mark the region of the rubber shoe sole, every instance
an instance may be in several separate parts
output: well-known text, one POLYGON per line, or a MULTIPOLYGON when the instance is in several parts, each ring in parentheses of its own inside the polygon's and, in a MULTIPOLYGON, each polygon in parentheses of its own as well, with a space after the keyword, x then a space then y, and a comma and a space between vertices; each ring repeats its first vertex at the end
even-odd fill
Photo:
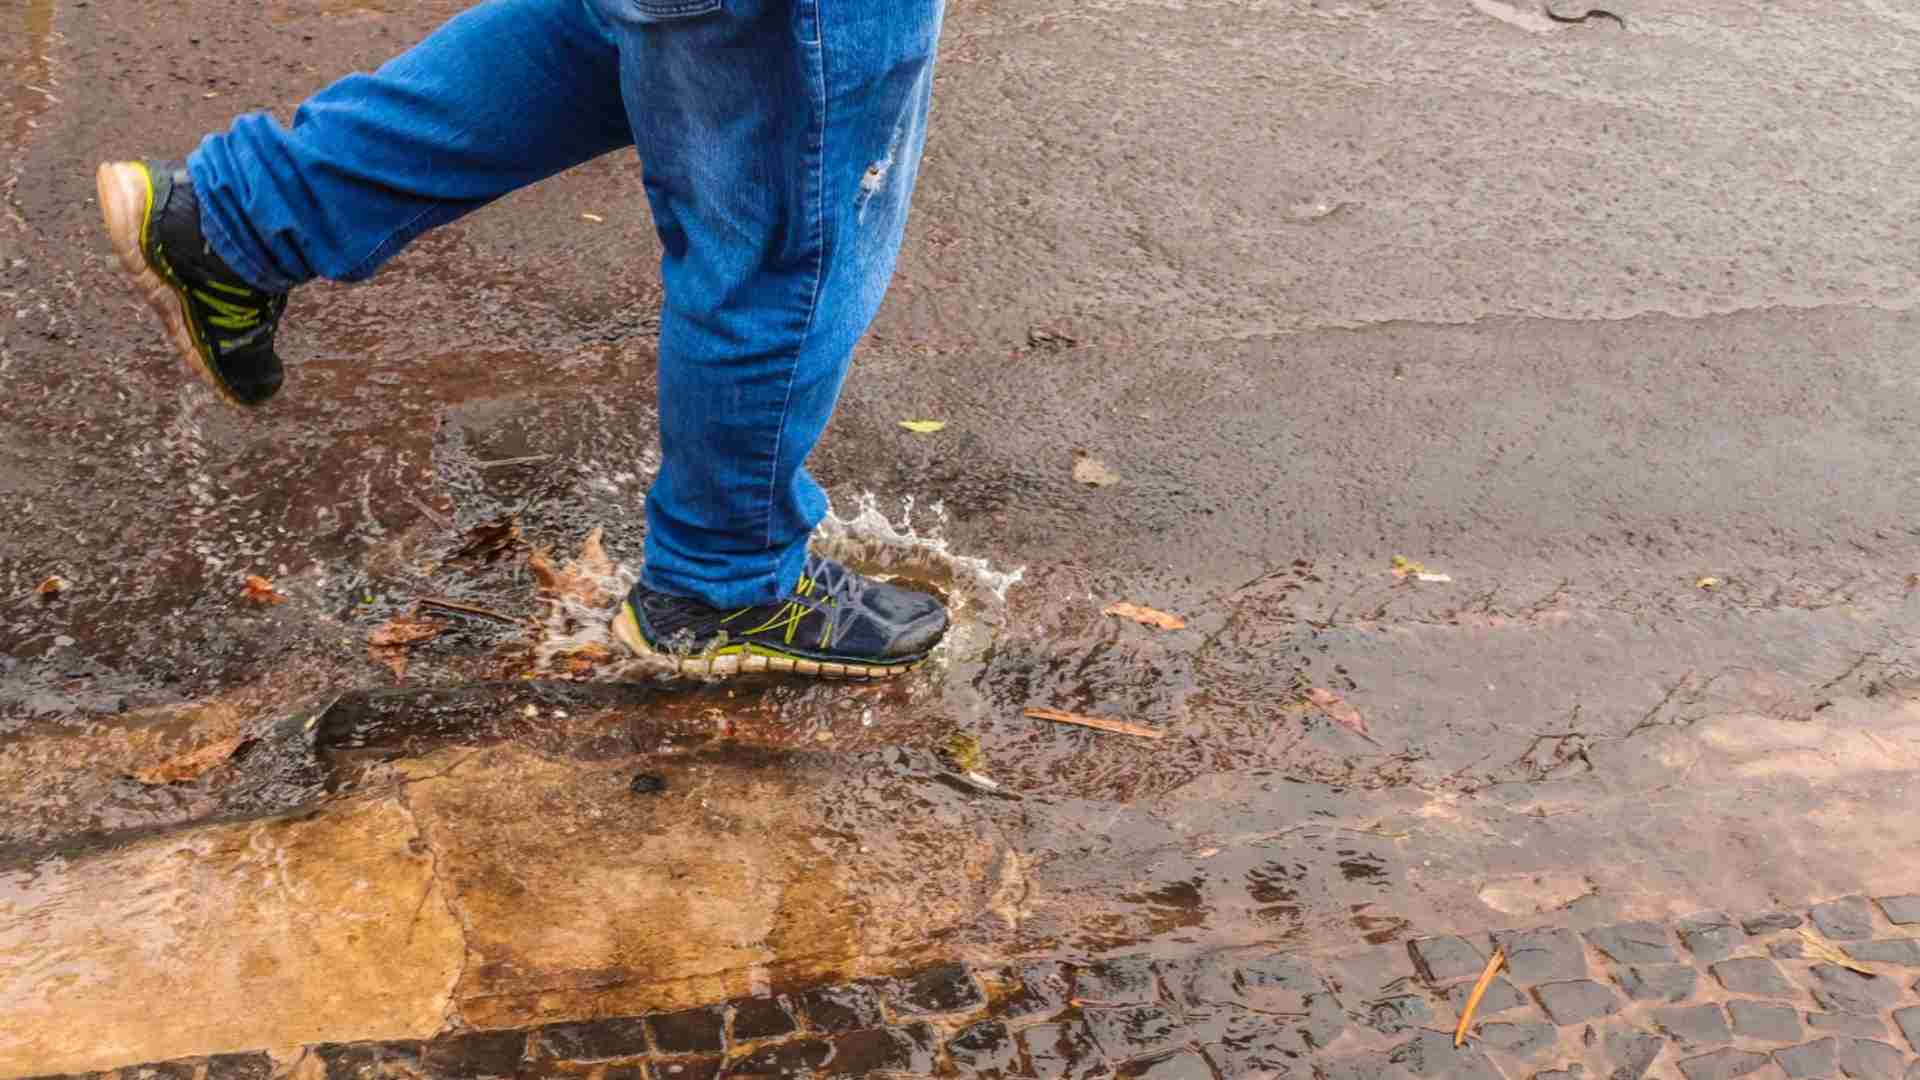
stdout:
POLYGON ((158 315, 167 339, 190 370, 224 400, 241 408, 252 407, 233 393, 212 366, 193 329, 183 287, 164 276, 146 259, 146 227, 152 216, 152 181, 145 164, 130 162, 101 163, 96 173, 96 187, 105 227, 116 256, 130 278, 130 288, 158 315))
POLYGON ((828 679, 871 680, 895 678, 918 669, 925 660, 892 665, 874 665, 818 660, 748 651, 676 656, 661 652, 647 643, 631 603, 625 601, 612 622, 613 635, 635 656, 661 664, 677 673, 695 677, 718 678, 744 674, 790 674, 828 679))

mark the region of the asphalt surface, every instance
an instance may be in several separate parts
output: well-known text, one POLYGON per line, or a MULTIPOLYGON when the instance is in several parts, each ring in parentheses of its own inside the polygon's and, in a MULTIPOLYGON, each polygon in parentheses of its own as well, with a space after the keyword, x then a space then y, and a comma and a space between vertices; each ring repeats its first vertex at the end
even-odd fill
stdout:
MULTIPOLYGON (((988 916, 945 913, 974 962, 1261 946, 1340 948, 1533 920, 1656 918, 1920 891, 1903 833, 1920 767, 1920 371, 1914 364, 1920 279, 1920 17, 1886 0, 1609 3, 1626 21, 1565 24, 1503 1, 966 3, 950 7, 926 161, 898 277, 813 464, 846 519, 863 504, 946 549, 856 523, 848 550, 945 590, 962 613, 953 648, 927 676, 891 691, 764 687, 682 704, 676 724, 718 709, 746 744, 880 753, 968 734, 1016 803, 925 793, 927 764, 789 766, 821 781, 753 850, 799 882, 822 870, 788 851, 824 829, 869 837, 892 866, 939 865, 939 845, 981 838, 988 916), (1025 720, 1035 704, 1127 719, 1177 735, 1150 745, 1025 720), (1121 599, 1181 614, 1187 629, 1160 633, 1100 614, 1121 599), (854 795, 872 786, 942 813, 943 833, 854 795), (1396 555, 1448 580, 1393 575, 1396 555)), ((290 385, 258 415, 227 411, 184 376, 114 269, 91 196, 99 159, 180 153, 242 109, 290 107, 335 75, 380 63, 461 5, 350 0, 285 3, 0 0, 0 777, 0 866, 13 868, 0 960, 28 956, 26 926, 59 924, 85 967, 94 904, 156 849, 83 854, 239 811, 221 785, 136 785, 128 773, 345 687, 395 684, 367 634, 427 592, 537 616, 527 549, 575 553, 592 527, 630 574, 654 451, 655 244, 631 155, 612 154, 426 237, 369 285, 304 289, 282 334, 290 385), (472 529, 512 517, 521 540, 474 556, 472 529), (268 576, 289 600, 264 607, 241 594, 245 575, 268 576)), ((323 854, 412 868, 394 881, 489 898, 482 938, 532 953, 495 847, 572 881, 586 852, 623 850, 599 809, 610 753, 579 710, 549 745, 522 731, 433 796, 477 834, 450 845, 400 807, 277 825, 336 904, 323 854), (558 806, 593 844, 485 831, 558 806)), ((444 1014, 505 1027, 654 1008, 654 998, 594 998, 631 943, 506 969, 463 962, 479 915, 458 911, 419 946, 446 968, 393 1037, 428 1038, 444 1014), (535 969, 575 998, 528 996, 512 972, 535 969)), ((528 675, 516 628, 479 621, 413 653, 409 686, 528 675)), ((125 1052, 66 1046, 7 1066, 85 1069, 250 1046, 127 1038, 125 1052)), ((388 1036, 288 1004, 315 1024, 259 1037, 294 1044, 388 1036)), ((897 942, 911 913, 879 884, 840 883, 897 942)), ((26 962, 0 991, 46 1006, 43 1028, 61 1030, 57 987, 26 962)), ((686 851, 724 850, 760 829, 686 814, 686 851)), ((594 630, 556 607, 533 650, 544 664, 594 630)), ((778 771, 752 758, 712 767, 741 793, 778 771)), ((317 806, 295 785, 247 806, 248 814, 317 806)), ((818 963, 857 975, 872 936, 818 963)), ((192 887, 211 903, 240 886, 212 872, 192 887)), ((610 730, 639 730, 658 718, 611 710, 610 730)), ((153 931, 131 919, 127 956, 153 931)))

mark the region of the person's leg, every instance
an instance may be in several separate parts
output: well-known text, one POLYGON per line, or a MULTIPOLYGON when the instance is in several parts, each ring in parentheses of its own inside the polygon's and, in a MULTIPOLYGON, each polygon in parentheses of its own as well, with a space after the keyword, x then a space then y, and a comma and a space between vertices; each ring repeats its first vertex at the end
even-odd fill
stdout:
POLYGON ((647 10, 688 5, 687 0, 600 0, 621 37, 622 82, 664 255, 659 400, 663 461, 648 498, 643 574, 614 628, 629 645, 684 653, 677 666, 699 672, 766 670, 878 678, 911 669, 946 631, 945 611, 936 599, 861 577, 808 552, 808 539, 826 511, 825 495, 803 466, 831 416, 855 345, 876 313, 894 268, 923 146, 942 0, 725 0, 692 0, 701 13, 662 20, 647 10))
POLYGON ((208 136, 187 162, 111 162, 101 165, 96 182, 108 235, 136 291, 153 307, 182 360, 224 398, 239 405, 261 405, 282 386, 282 364, 273 344, 289 288, 317 277, 351 281, 366 277, 416 236, 522 186, 632 142, 619 89, 618 53, 610 29, 587 0, 488 0, 449 22, 422 43, 373 73, 347 76, 301 104, 290 128, 261 113, 240 118, 227 132, 208 136))
POLYGON ((289 127, 262 113, 239 118, 228 131, 207 136, 187 162, 202 209, 202 226, 215 251, 254 286, 276 292, 318 277, 341 281, 363 280, 415 237, 523 186, 632 143, 619 89, 618 51, 590 0, 489 0, 453 18, 413 48, 371 73, 352 73, 300 104, 289 127))
MULTIPOLYGON (((623 23, 622 76, 650 201, 665 251, 659 394, 663 463, 648 499, 644 580, 649 587, 724 607, 763 603, 787 595, 800 575, 808 538, 825 513, 826 497, 803 467, 832 412, 856 342, 870 324, 892 275, 923 144, 941 0, 729 0, 724 12, 671 21, 623 23)), ((632 10, 637 0, 600 0, 613 11, 632 10)))

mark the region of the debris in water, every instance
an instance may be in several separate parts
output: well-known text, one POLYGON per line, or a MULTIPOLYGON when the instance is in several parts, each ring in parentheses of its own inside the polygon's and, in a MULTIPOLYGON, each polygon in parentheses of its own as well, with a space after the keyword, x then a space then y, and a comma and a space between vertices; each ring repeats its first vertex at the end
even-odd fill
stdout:
POLYGON ((612 598, 607 592, 604 583, 614 578, 615 569, 602 544, 602 529, 596 526, 586 537, 579 556, 557 569, 545 551, 536 549, 529 554, 527 564, 536 581, 538 591, 542 596, 556 601, 573 600, 595 607, 609 603, 612 598))
POLYGON ((283 594, 277 592, 271 579, 258 575, 248 575, 245 579, 243 594, 245 598, 255 603, 272 605, 285 602, 288 598, 283 594))
POLYGON ((415 602, 420 606, 460 614, 470 615, 488 619, 510 625, 521 626, 526 624, 525 620, 486 608, 442 597, 419 597, 415 602))
POLYGON ((1027 343, 1030 348, 1057 351, 1076 347, 1079 343, 1078 339, 1062 331, 1046 327, 1036 326, 1029 329, 1027 336, 1027 343))
POLYGON ((1125 602, 1117 602, 1103 609, 1103 615, 1128 618, 1147 626, 1168 630, 1177 630, 1185 628, 1186 622, 1181 617, 1162 611, 1125 602))
POLYGON ((1455 1031, 1454 1046, 1458 1048, 1464 1045, 1466 1033, 1470 1026, 1477 1007, 1505 960, 1504 945, 1496 945, 1495 949, 1467 998, 1455 1031))
POLYGON ((1711 591, 1723 583, 1720 578, 1712 576, 1705 576, 1700 578, 1695 582, 1695 586, 1700 589, 1706 591, 1711 591))
POLYGON ((1368 728, 1361 713, 1332 690, 1320 687, 1311 687, 1304 692, 1307 701, 1340 724, 1372 742, 1368 728))
POLYGON ((940 742, 937 751, 956 770, 963 773, 976 773, 985 771, 986 759, 978 737, 967 733, 956 732, 940 742))
POLYGON ((1127 722, 1077 714, 1046 708, 1035 707, 1024 710, 1025 717, 1091 728, 1107 732, 1157 740, 1165 737, 1165 732, 1127 722))
POLYGON ((160 785, 194 780, 228 760, 245 745, 253 740, 251 736, 242 734, 218 741, 180 755, 154 766, 132 771, 131 776, 141 784, 160 785))
POLYGON ((1626 23, 1623 17, 1611 11, 1596 8, 1587 10, 1584 14, 1576 16, 1566 16, 1556 13, 1550 3, 1543 3, 1542 8, 1547 18, 1555 22, 1565 24, 1583 23, 1593 19, 1604 19, 1613 20, 1622 30, 1626 29, 1626 23))
POLYGON ((422 617, 417 609, 411 609, 375 629, 369 636, 369 655, 374 661, 385 664, 393 673, 397 681, 403 678, 409 661, 409 649, 412 645, 435 638, 449 628, 446 623, 422 617))
POLYGON ((59 575, 51 575, 39 584, 34 591, 39 596, 46 599, 50 599, 71 588, 71 583, 59 575))
POLYGON ((522 536, 517 516, 510 515, 492 522, 472 527, 465 533, 463 545, 449 557, 448 562, 458 564, 484 564, 493 562, 515 546, 522 536))
POLYGON ((1095 487, 1106 487, 1118 482, 1119 476, 1098 459, 1090 456, 1083 451, 1075 451, 1075 459, 1072 468, 1073 479, 1079 483, 1095 487))
POLYGON ((639 773, 634 778, 630 786, 631 792, 636 795, 649 795, 662 793, 667 789, 667 783, 665 778, 657 774, 645 773, 639 773))
POLYGON ((1404 580, 1411 577, 1419 581, 1433 583, 1447 583, 1452 581, 1451 575, 1430 571, 1422 564, 1399 555, 1392 557, 1391 572, 1396 579, 1404 580))
POLYGON ((1863 976, 1872 977, 1880 977, 1878 972, 1866 967, 1802 927, 1796 930, 1796 934, 1802 939, 1804 952, 1809 956, 1832 965, 1845 968, 1863 976))
POLYGON ((947 426, 945 421, 935 420, 900 420, 897 425, 908 431, 920 434, 928 434, 941 431, 947 426))

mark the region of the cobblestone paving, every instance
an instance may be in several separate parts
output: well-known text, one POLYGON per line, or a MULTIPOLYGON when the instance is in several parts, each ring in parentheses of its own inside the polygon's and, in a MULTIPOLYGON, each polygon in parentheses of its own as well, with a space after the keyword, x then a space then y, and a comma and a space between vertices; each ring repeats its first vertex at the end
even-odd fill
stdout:
POLYGON ((1180 960, 1122 957, 1081 965, 1041 962, 1002 968, 939 967, 904 979, 868 980, 666 1014, 555 1024, 524 1031, 453 1033, 428 1042, 317 1044, 292 1061, 248 1052, 123 1069, 86 1080, 265 1080, 290 1072, 316 1080, 578 1076, 582 1080, 705 1080, 722 1077, 947 1076, 994 1078, 1206 1080, 1265 1076, 1326 1080, 1643 1080, 1731 1080, 1738 1077, 1920 1080, 1920 896, 1840 898, 1799 912, 1702 913, 1669 923, 1631 922, 1579 930, 1551 927, 1429 938, 1342 956, 1237 952, 1180 960), (1495 943, 1506 947, 1510 963, 1483 998, 1466 1048, 1452 1046, 1459 1009, 1495 943), (1836 950, 1875 974, 1865 975, 1832 961, 1836 950))

